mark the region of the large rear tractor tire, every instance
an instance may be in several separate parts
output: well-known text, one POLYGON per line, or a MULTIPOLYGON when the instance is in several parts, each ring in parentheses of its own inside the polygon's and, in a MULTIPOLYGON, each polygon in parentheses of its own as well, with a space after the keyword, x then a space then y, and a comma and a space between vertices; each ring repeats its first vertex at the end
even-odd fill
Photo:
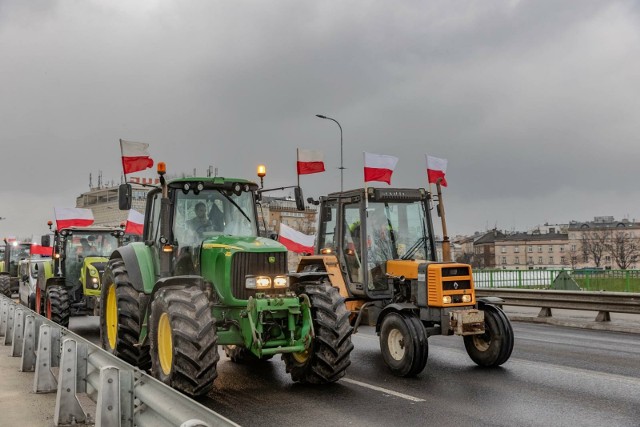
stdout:
POLYGON ((47 318, 64 327, 68 327, 70 314, 70 306, 68 293, 66 288, 60 285, 50 285, 46 291, 45 308, 45 314, 47 318))
POLYGON ((4 295, 9 298, 11 298, 11 290, 10 279, 9 275, 3 274, 1 275, 0 276, 0 294, 4 295))
POLYGON ((383 358, 385 363, 394 375, 405 377, 415 376, 424 370, 428 357, 428 337, 423 325, 415 315, 407 312, 390 312, 383 318, 380 330, 380 345, 383 358))
POLYGON ((310 346, 306 351, 298 353, 286 353, 282 355, 287 371, 295 382, 315 384, 322 384, 335 382, 344 376, 347 368, 350 364, 350 354, 353 349, 351 338, 353 330, 349 322, 350 313, 346 308, 344 300, 340 295, 338 290, 325 281, 321 282, 309 282, 299 284, 299 291, 307 295, 311 303, 311 313, 315 336, 310 346))
POLYGON ((101 290, 100 305, 100 336, 102 348, 125 361, 144 370, 150 370, 151 362, 148 343, 138 345, 145 314, 144 295, 136 290, 129 280, 127 271, 123 259, 115 258, 109 261, 103 276, 103 286, 101 290))
POLYGON ((217 376, 217 363, 219 359, 216 327, 207 296, 203 291, 195 287, 167 287, 157 292, 151 305, 149 328, 151 345, 152 375, 166 384, 190 396, 205 396, 213 387, 214 380, 217 376))
POLYGON ((512 353, 514 342, 514 336, 511 324, 504 312, 499 308, 493 305, 485 304, 482 308, 485 318, 485 334, 464 336, 464 344, 468 354, 473 361, 480 366, 485 367, 496 367, 501 365, 507 361, 512 353))

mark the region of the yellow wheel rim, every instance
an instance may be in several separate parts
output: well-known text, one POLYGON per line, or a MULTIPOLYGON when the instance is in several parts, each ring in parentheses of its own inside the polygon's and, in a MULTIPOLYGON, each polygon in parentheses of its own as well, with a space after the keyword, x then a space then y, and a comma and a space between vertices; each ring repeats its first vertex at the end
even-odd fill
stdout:
POLYGON ((117 300, 115 285, 111 284, 109 287, 106 297, 106 305, 105 303, 106 311, 105 315, 106 317, 106 325, 108 341, 109 345, 111 349, 116 349, 118 313, 117 300))
POLYGON ((292 355, 296 362, 302 364, 306 362, 309 358, 310 357, 310 353, 308 349, 302 352, 292 353, 292 355))
POLYGON ((165 375, 169 375, 171 371, 173 354, 172 336, 172 332, 169 317, 167 313, 163 313, 160 317, 157 330, 158 346, 158 357, 162 371, 165 375))

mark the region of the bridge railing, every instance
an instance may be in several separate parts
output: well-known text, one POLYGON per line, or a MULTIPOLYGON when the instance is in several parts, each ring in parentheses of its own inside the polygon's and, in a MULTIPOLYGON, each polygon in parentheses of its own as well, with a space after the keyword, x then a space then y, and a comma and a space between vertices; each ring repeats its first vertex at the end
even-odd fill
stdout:
POLYGON ((551 288, 558 275, 562 273, 567 274, 581 289, 591 291, 630 292, 640 292, 640 270, 607 270, 585 269, 573 270, 569 269, 529 270, 498 270, 473 270, 473 277, 476 288, 512 288, 545 289, 551 288))
POLYGON ((161 382, 103 350, 85 339, 5 297, 0 294, 0 344, 11 345, 11 357, 21 357, 21 372, 34 372, 33 392, 38 393, 57 393, 53 424, 57 426, 73 425, 81 423, 93 423, 97 426, 127 426, 154 427, 171 426, 192 427, 237 426, 237 424, 171 388, 161 382), (88 399, 95 403, 95 411, 86 404, 88 399))

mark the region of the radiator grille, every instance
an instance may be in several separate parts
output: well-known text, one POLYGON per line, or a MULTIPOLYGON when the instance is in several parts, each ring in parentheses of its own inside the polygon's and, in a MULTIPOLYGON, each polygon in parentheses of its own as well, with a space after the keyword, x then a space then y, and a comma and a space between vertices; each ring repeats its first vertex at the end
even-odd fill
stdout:
POLYGON ((245 288, 245 275, 267 275, 272 276, 287 273, 287 252, 260 253, 244 252, 238 252, 233 255, 231 267, 232 289, 233 296, 238 299, 248 299, 249 296, 253 296, 257 291, 251 290, 245 288), (269 262, 270 257, 276 258, 274 263, 269 262))

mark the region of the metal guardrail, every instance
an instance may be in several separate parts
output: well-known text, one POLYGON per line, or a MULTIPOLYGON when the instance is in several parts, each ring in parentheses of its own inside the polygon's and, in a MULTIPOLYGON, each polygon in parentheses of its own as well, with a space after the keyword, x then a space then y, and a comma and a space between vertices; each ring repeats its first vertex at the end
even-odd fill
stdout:
POLYGON ((85 339, 5 297, 0 295, 0 332, 4 345, 12 345, 11 356, 22 357, 21 372, 35 372, 33 393, 57 392, 54 416, 54 425, 61 426, 95 422, 96 426, 160 427, 164 426, 197 427, 234 426, 238 425, 107 352, 85 339), (80 403, 88 398, 97 404, 93 415, 80 403))
POLYGON ((541 307, 540 317, 551 317, 551 308, 576 310, 598 311, 596 321, 610 321, 610 312, 636 314, 640 314, 640 293, 612 292, 568 291, 542 290, 516 289, 492 289, 482 288, 476 290, 476 296, 480 297, 485 296, 499 297, 505 301, 503 305, 541 307))

